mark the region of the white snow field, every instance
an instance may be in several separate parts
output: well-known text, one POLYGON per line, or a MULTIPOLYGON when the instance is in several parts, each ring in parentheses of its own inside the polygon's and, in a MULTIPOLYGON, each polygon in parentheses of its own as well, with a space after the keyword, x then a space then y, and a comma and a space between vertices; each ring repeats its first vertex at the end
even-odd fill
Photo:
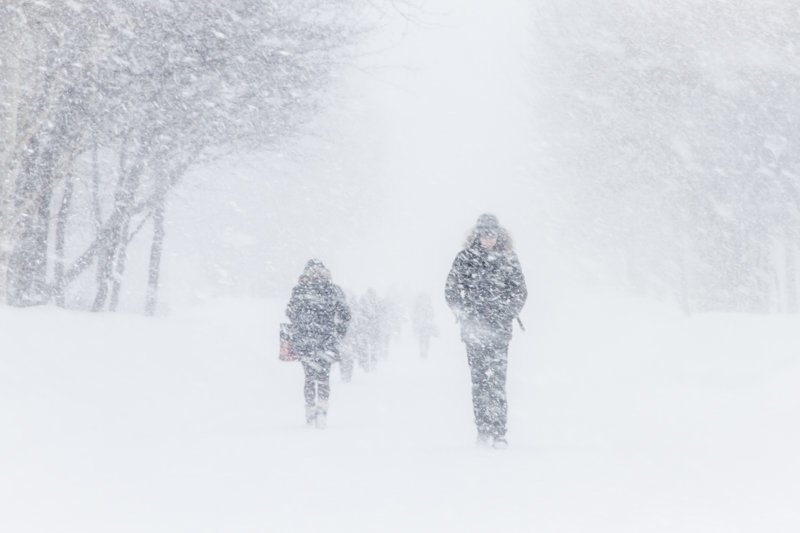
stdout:
POLYGON ((385 531, 678 532, 800 532, 800 318, 792 316, 699 315, 687 318, 667 307, 586 297, 551 309, 527 312, 528 332, 516 332, 509 356, 509 450, 476 448, 465 356, 455 328, 439 313, 440 335, 426 361, 416 355, 410 338, 394 343, 389 358, 373 375, 357 371, 353 383, 342 383, 335 368, 328 430, 306 428, 303 417, 301 367, 277 360, 277 333, 284 302, 248 300, 219 301, 154 319, 128 315, 86 314, 45 307, 24 309, 0 308, 0 428, 0 532, 381 532, 385 531))

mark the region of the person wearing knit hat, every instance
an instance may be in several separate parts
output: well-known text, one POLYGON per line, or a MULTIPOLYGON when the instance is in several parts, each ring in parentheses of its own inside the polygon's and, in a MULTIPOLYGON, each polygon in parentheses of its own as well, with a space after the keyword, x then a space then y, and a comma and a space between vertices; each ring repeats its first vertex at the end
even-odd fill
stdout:
POLYGON ((340 287, 332 282, 330 272, 320 260, 312 259, 307 262, 297 285, 293 288, 291 297, 287 306, 286 313, 291 322, 290 328, 292 347, 303 366, 305 378, 304 385, 306 423, 323 429, 326 425, 330 388, 330 371, 332 363, 338 360, 338 344, 346 333, 351 314, 343 292, 340 287))
POLYGON ((480 230, 489 231, 496 231, 499 227, 499 222, 496 216, 492 214, 486 213, 479 216, 476 225, 476 229, 480 230))
POLYGON ((527 296, 525 279, 508 232, 501 226, 495 215, 487 213, 480 215, 464 247, 456 256, 446 282, 445 297, 461 328, 461 339, 465 343, 472 384, 473 412, 478 434, 478 444, 506 448, 507 416, 506 383, 509 344, 512 337, 512 325, 524 306, 527 296))

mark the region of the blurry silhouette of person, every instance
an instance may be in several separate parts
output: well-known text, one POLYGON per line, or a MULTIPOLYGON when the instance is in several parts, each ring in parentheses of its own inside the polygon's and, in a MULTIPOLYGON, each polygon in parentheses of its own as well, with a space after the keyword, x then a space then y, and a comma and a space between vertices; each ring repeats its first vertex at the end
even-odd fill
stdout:
POLYGON ((415 335, 418 341, 421 357, 426 358, 429 351, 431 337, 438 336, 438 331, 434 322, 434 317, 433 308, 430 297, 427 293, 420 293, 415 300, 412 312, 412 324, 415 335))
POLYGON ((383 352, 384 343, 388 343, 387 338, 385 309, 375 289, 370 287, 359 301, 359 328, 362 358, 360 364, 365 371, 369 372, 375 369, 379 357, 383 352))
POLYGON ((348 292, 346 296, 349 303, 351 314, 351 319, 345 335, 341 340, 339 347, 339 362, 341 378, 343 382, 351 382, 353 375, 355 363, 358 353, 359 348, 358 343, 358 334, 359 328, 357 319, 359 314, 357 302, 352 293, 348 292))
POLYGON ((329 270, 318 259, 311 259, 307 263, 297 285, 293 289, 286 311, 287 315, 291 322, 291 333, 292 345, 303 367, 305 376, 304 391, 306 422, 319 428, 325 428, 328 409, 330 389, 330 372, 331 364, 338 359, 338 344, 346 332, 351 316, 343 291, 332 282, 329 270))
POLYGON ((461 327, 461 339, 465 343, 472 384, 473 409, 479 444, 503 448, 507 447, 507 411, 506 384, 508 357, 508 346, 512 336, 512 324, 524 306, 527 296, 526 283, 509 235, 493 214, 481 214, 464 247, 456 256, 446 282, 445 298, 461 327))

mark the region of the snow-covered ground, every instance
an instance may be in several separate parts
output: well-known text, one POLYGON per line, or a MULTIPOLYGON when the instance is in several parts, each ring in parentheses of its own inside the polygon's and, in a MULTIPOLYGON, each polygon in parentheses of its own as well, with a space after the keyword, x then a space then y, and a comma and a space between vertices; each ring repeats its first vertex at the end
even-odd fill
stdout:
POLYGON ((284 302, 248 300, 215 302, 155 319, 127 315, 83 314, 51 308, 0 309, 0 428, 0 532, 346 532, 399 531, 676 532, 800 532, 800 317, 711 315, 685 317, 670 309, 636 302, 585 298, 527 314, 528 332, 517 332, 511 348, 509 378, 509 450, 488 450, 475 447, 467 366, 454 326, 439 314, 440 335, 426 361, 416 355, 411 339, 400 339, 376 374, 357 373, 352 383, 343 383, 335 371, 328 430, 307 429, 303 421, 301 368, 277 359, 277 333, 284 302))

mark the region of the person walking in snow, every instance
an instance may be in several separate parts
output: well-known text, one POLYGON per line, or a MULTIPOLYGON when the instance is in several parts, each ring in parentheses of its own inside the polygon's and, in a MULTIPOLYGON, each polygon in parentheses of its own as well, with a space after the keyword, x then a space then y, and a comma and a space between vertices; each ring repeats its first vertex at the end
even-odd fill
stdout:
POLYGON ((472 384, 473 409, 479 444, 502 448, 506 447, 507 415, 506 384, 508 357, 508 346, 512 336, 512 324, 522 310, 527 297, 526 283, 509 235, 493 214, 484 214, 479 217, 462 251, 456 256, 446 282, 445 297, 461 328, 461 339, 465 343, 472 384))
POLYGON ((311 259, 307 263, 297 285, 293 289, 286 313, 291 322, 291 332, 292 346, 303 366, 305 377, 304 389, 306 422, 319 428, 325 428, 330 390, 330 371, 332 363, 338 359, 338 346, 347 329, 351 316, 343 291, 332 282, 329 270, 318 259, 311 259))
POLYGON ((430 297, 427 293, 419 293, 415 300, 412 315, 412 323, 414 332, 419 344, 420 356, 425 359, 428 355, 431 337, 435 337, 439 334, 434 321, 434 312, 430 297))
POLYGON ((357 300, 353 294, 348 292, 345 297, 349 303, 349 307, 351 312, 351 316, 346 333, 340 341, 338 346, 340 375, 342 381, 348 383, 352 381, 356 357, 358 349, 357 342, 357 338, 358 326, 357 321, 358 315, 357 300))
POLYGON ((358 319, 362 346, 362 350, 360 364, 367 373, 375 369, 381 354, 385 352, 384 346, 388 345, 386 309, 374 288, 369 288, 359 301, 359 315, 358 319))

